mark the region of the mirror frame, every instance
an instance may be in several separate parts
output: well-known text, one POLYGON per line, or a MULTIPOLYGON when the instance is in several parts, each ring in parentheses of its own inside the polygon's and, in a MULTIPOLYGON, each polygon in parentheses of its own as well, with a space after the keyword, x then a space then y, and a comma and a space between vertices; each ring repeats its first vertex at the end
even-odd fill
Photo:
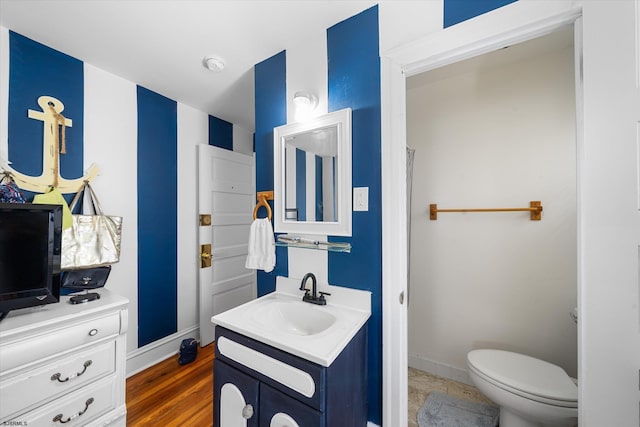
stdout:
POLYGON ((292 123, 274 128, 274 231, 278 233, 289 233, 344 236, 352 236, 352 141, 351 108, 346 108, 299 123, 292 123), (338 157, 336 194, 337 208, 337 221, 330 222, 316 221, 291 221, 285 220, 284 198, 285 192, 285 138, 307 132, 315 129, 328 127, 333 125, 337 126, 338 143, 337 152, 338 157))

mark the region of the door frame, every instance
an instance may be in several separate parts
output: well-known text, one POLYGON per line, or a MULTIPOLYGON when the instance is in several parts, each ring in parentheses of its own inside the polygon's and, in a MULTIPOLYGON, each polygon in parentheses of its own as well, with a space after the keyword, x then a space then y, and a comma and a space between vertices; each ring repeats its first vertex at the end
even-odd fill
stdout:
MULTIPOLYGON (((456 26, 450 27, 381 54, 382 178, 382 230, 383 252, 382 279, 383 359, 383 407, 382 422, 384 426, 407 426, 408 390, 407 306, 404 302, 408 284, 407 269, 406 148, 406 78, 433 69, 548 34, 564 26, 574 24, 582 15, 582 6, 563 2, 517 2, 511 6, 506 6, 456 26)), ((576 121, 577 153, 582 151, 582 91, 579 70, 582 50, 581 25, 577 24, 575 32, 576 72, 576 121)), ((577 212, 578 242, 580 238, 581 211, 577 212)), ((580 189, 580 159, 578 155, 577 182, 580 189)), ((580 340, 578 346, 578 364, 580 370, 580 340)), ((578 338, 583 334, 578 323, 578 338)), ((578 255, 578 271, 581 271, 580 259, 578 255)), ((578 287, 578 302, 580 298, 580 281, 578 287)))

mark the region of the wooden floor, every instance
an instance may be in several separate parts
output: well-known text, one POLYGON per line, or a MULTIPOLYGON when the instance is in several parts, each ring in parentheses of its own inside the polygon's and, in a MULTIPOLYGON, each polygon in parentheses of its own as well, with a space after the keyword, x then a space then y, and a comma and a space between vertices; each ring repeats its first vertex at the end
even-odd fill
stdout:
POLYGON ((127 427, 144 426, 188 426, 209 427, 213 425, 212 413, 213 389, 213 371, 214 345, 211 344, 203 348, 199 348, 196 361, 183 366, 179 365, 177 355, 147 369, 127 379, 126 385, 127 427))

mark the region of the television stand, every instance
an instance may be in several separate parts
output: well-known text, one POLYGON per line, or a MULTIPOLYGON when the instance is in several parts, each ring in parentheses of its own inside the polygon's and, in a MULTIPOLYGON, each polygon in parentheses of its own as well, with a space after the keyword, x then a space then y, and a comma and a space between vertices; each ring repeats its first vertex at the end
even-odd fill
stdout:
POLYGON ((72 304, 81 304, 100 299, 100 294, 95 292, 90 293, 88 291, 87 293, 78 295, 72 296, 69 301, 72 304))

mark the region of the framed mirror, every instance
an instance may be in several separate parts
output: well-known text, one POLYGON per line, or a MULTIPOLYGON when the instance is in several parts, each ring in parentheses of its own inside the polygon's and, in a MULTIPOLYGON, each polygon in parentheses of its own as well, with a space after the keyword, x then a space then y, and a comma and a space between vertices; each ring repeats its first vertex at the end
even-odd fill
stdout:
POLYGON ((352 199, 351 194, 352 179, 351 140, 351 109, 347 108, 318 117, 306 122, 283 125, 274 129, 274 232, 325 235, 351 236, 352 199))

